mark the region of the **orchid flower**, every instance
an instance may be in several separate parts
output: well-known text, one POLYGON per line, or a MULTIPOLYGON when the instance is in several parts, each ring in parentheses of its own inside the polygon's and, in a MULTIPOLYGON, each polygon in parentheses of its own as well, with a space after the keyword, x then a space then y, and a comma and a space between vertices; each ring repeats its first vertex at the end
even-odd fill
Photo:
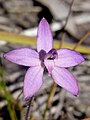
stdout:
POLYGON ((10 52, 4 54, 4 58, 12 62, 21 65, 30 67, 26 73, 24 80, 24 99, 28 99, 36 94, 38 90, 39 90, 43 83, 43 75, 45 68, 46 68, 51 77, 54 82, 68 91, 74 95, 77 96, 79 91, 78 88, 77 80, 74 77, 66 68, 73 66, 75 66, 83 62, 84 61, 84 57, 78 52, 68 49, 64 48, 57 50, 53 48, 53 40, 51 31, 48 23, 44 17, 40 22, 39 24, 37 36, 37 51, 34 50, 29 48, 22 48, 10 51, 10 52))

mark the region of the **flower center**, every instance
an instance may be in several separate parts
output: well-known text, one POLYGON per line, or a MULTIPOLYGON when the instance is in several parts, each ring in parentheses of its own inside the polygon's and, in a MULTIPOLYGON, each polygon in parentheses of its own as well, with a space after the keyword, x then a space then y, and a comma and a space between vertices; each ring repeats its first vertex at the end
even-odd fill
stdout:
POLYGON ((45 59, 52 60, 56 59, 58 56, 56 49, 52 49, 45 55, 45 59))
POLYGON ((39 53, 39 58, 43 63, 44 61, 44 60, 46 53, 44 50, 41 50, 39 53))
POLYGON ((44 60, 52 60, 57 59, 58 55, 56 49, 51 49, 47 54, 46 51, 42 50, 39 52, 39 58, 41 61, 41 66, 44 67, 45 67, 44 62, 44 60))

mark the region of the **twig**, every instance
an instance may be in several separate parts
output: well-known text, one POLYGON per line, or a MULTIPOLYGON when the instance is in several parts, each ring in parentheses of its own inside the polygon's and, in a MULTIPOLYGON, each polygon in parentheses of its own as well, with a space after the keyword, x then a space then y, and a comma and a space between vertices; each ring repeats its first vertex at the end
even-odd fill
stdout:
POLYGON ((73 49, 74 51, 86 38, 90 35, 90 31, 86 33, 79 41, 75 46, 73 49))
MULTIPOLYGON (((69 20, 69 18, 71 14, 73 3, 74 5, 74 0, 72 0, 69 11, 68 15, 66 19, 65 26, 64 24, 63 30, 65 30, 68 22, 69 20)), ((63 42, 65 35, 65 33, 62 33, 61 35, 60 48, 62 47, 63 42)))
POLYGON ((22 90, 19 95, 18 95, 16 100, 18 100, 21 95, 23 92, 23 90, 22 90))

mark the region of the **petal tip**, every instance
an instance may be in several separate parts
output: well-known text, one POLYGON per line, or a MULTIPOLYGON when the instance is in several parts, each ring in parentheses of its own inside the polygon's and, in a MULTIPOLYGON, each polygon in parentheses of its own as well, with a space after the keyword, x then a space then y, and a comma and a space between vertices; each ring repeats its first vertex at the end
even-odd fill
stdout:
POLYGON ((3 53, 3 58, 7 59, 7 53, 5 53, 4 55, 3 53))
POLYGON ((44 16, 42 19, 43 21, 43 19, 46 20, 44 16))
POLYGON ((78 97, 79 97, 79 94, 73 96, 78 97))
POLYGON ((26 94, 24 90, 23 96, 24 100, 29 100, 35 95, 33 94, 31 95, 27 93, 26 94))
POLYGON ((29 97, 31 96, 25 96, 24 94, 24 99, 25 101, 29 100, 34 96, 29 97))
POLYGON ((48 24, 48 21, 43 17, 40 22, 40 24, 48 24))
POLYGON ((80 53, 80 57, 78 65, 84 62, 86 58, 82 55, 80 53))
POLYGON ((82 61, 83 63, 86 59, 86 57, 82 55, 83 61, 82 61))
POLYGON ((77 85, 77 88, 74 93, 73 95, 76 97, 80 96, 79 95, 79 89, 77 85))
POLYGON ((3 58, 7 60, 12 62, 9 55, 9 51, 8 53, 3 54, 3 58))
POLYGON ((76 97, 80 96, 79 95, 79 91, 73 95, 76 97))

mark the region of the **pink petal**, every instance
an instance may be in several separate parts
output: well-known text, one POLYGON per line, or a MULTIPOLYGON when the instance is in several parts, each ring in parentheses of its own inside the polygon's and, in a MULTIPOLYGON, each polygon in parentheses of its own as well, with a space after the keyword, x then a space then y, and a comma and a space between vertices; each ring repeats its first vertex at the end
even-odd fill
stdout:
POLYGON ((44 63, 49 73, 50 74, 51 74, 54 67, 54 60, 44 60, 44 63))
POLYGON ((44 17, 40 22, 39 25, 38 29, 37 42, 37 50, 39 53, 41 49, 42 51, 42 49, 46 51, 47 53, 51 48, 52 50, 52 39, 53 41, 51 30, 48 23, 44 17))
POLYGON ((33 67, 29 68, 25 76, 24 83, 24 98, 27 99, 35 95, 36 93, 40 88, 43 82, 42 78, 43 76, 43 68, 40 66, 35 66, 37 67, 33 67))
POLYGON ((58 55, 58 59, 55 59, 55 65, 61 67, 66 67, 75 66, 83 62, 84 61, 84 57, 78 52, 68 49, 59 49, 61 50, 57 50, 58 55))
POLYGON ((77 96, 79 92, 78 87, 77 81, 76 80, 72 74, 66 69, 64 68, 54 67, 53 71, 52 72, 52 77, 55 82, 56 83, 60 86, 62 87, 74 95, 77 96))
POLYGON ((5 54, 4 53, 4 58, 5 58, 10 61, 20 65, 29 66, 33 66, 40 65, 40 63, 39 56, 37 52, 31 49, 27 48, 23 48, 19 49, 13 50, 5 54))

